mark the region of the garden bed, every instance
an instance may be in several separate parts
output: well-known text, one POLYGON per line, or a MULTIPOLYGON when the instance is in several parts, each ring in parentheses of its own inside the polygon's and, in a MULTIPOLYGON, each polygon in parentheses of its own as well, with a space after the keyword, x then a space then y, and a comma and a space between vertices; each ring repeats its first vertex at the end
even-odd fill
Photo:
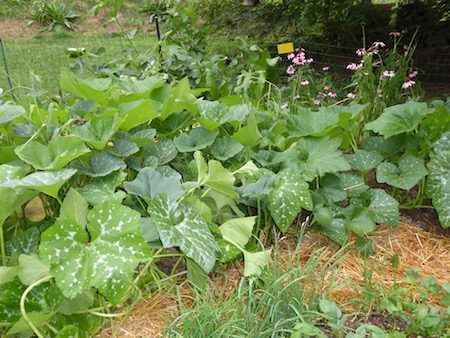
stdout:
MULTIPOLYGON (((354 322, 368 315, 363 312, 364 296, 368 281, 365 277, 368 271, 372 271, 370 282, 378 287, 387 289, 391 288, 394 284, 415 294, 416 299, 421 296, 416 292, 416 284, 407 283, 405 272, 410 269, 416 269, 422 278, 434 278, 438 284, 449 282, 450 278, 450 233, 427 223, 428 231, 422 229, 426 226, 421 221, 416 221, 404 216, 397 228, 383 226, 369 236, 375 243, 376 248, 375 253, 366 259, 354 247, 351 240, 344 254, 345 258, 339 265, 337 275, 342 286, 332 292, 332 297, 344 312, 355 314, 354 322), (392 258, 398 253, 398 266, 393 269, 392 258)), ((162 337, 167 324, 179 315, 179 298, 186 304, 192 303, 192 290, 188 284, 180 281, 179 294, 172 290, 151 295, 143 298, 127 317, 116 318, 112 328, 109 324, 97 337, 162 337)), ((323 256, 325 264, 330 264, 330 260, 339 249, 332 241, 320 234, 306 234, 300 244, 299 256, 304 263, 318 250, 328 247, 327 255, 323 256)), ((209 287, 219 294, 221 290, 226 290, 222 295, 228 295, 237 287, 242 276, 238 266, 232 265, 225 271, 213 274, 209 287)), ((286 262, 290 261, 298 243, 298 234, 291 232, 280 240, 280 253, 286 262)), ((387 330, 392 329, 394 320, 388 313, 369 313, 366 321, 387 330)), ((438 305, 440 300, 436 297, 431 297, 427 303, 438 305)), ((398 330, 402 330, 401 323, 395 321, 398 330)), ((346 324, 351 326, 352 322, 346 324)))

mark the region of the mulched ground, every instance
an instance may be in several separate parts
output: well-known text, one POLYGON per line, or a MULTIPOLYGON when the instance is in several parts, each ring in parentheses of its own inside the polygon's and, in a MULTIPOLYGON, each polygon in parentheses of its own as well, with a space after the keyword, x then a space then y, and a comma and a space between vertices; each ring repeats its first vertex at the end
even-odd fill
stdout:
MULTIPOLYGON (((352 281, 351 288, 347 283, 332 292, 332 297, 345 312, 357 313, 361 309, 356 302, 348 302, 363 297, 364 268, 373 268, 372 281, 387 288, 396 283, 401 287, 410 289, 414 292, 415 287, 407 284, 403 277, 406 270, 412 268, 417 269, 421 277, 434 277, 438 283, 448 282, 450 278, 450 237, 449 231, 444 231, 431 222, 424 226, 417 213, 409 213, 409 218, 404 216, 400 225, 396 228, 382 226, 368 237, 374 240, 376 249, 374 253, 366 260, 350 245, 346 252, 346 257, 340 264, 336 275, 341 282, 352 281), (399 263, 397 269, 393 270, 390 258, 398 253, 399 263)), ((142 300, 131 313, 129 317, 116 320, 114 333, 116 337, 161 337, 166 324, 178 316, 178 301, 174 291, 157 293, 142 300)), ((326 237, 316 234, 306 234, 303 239, 299 253, 300 262, 304 262, 319 249, 329 247, 327 254, 323 256, 323 264, 329 263, 333 255, 339 248, 326 237)), ((225 274, 212 274, 210 287, 214 290, 221 290, 226 287, 226 294, 230 294, 241 278, 241 271, 235 265, 231 265, 225 274)), ((386 329, 404 330, 404 323, 393 319, 389 315, 382 313, 374 313, 368 318, 367 322, 386 329)), ((291 262, 297 244, 298 234, 292 233, 282 239, 280 243, 280 252, 286 263, 291 262)), ((189 303, 190 289, 186 283, 180 290, 182 299, 189 303)), ((97 337, 113 337, 113 332, 111 327, 106 327, 97 337)), ((430 302, 436 304, 439 300, 431 297, 430 302)), ((362 318, 354 317, 354 324, 362 318)))

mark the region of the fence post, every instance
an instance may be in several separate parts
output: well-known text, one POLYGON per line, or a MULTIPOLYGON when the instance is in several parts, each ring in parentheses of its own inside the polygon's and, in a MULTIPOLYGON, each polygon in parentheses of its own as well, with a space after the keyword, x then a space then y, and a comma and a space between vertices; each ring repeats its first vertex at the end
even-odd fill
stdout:
POLYGON ((7 64, 6 57, 2 40, 0 37, 0 46, 2 54, 3 61, 6 74, 12 97, 15 103, 17 103, 16 97, 15 97, 13 89, 10 75, 8 69, 7 64))

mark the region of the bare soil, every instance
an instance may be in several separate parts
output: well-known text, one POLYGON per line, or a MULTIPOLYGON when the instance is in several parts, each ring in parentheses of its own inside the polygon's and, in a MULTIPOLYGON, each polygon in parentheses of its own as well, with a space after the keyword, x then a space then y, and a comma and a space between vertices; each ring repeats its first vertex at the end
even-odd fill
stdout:
MULTIPOLYGON (((47 30, 45 26, 42 26, 35 23, 30 23, 29 19, 23 17, 19 18, 2 17, 0 20, 0 38, 8 40, 23 38, 33 38, 42 35, 50 35, 54 33, 47 30)), ((111 34, 121 32, 121 28, 114 20, 109 20, 104 13, 99 13, 97 16, 87 15, 80 18, 75 22, 75 33, 83 36, 95 34, 109 33, 111 34)), ((136 26, 129 23, 130 17, 124 16, 120 18, 120 20, 122 26, 125 31, 130 30, 136 26)), ((145 33, 153 28, 147 20, 142 20, 139 29, 145 33)))

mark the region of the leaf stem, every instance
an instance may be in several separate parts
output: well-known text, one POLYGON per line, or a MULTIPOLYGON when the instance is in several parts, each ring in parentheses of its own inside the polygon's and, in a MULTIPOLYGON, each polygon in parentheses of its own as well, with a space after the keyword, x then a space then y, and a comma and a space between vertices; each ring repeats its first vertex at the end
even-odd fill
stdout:
POLYGON ((260 233, 261 221, 261 201, 258 197, 257 199, 257 217, 258 215, 257 222, 257 226, 255 234, 258 238, 259 231, 260 233))
POLYGON ((103 313, 95 311, 90 310, 86 310, 86 312, 91 314, 94 315, 105 318, 110 318, 121 317, 126 314, 124 313, 103 313))
POLYGON ((2 266, 6 266, 6 253, 4 237, 3 226, 3 221, 0 226, 0 242, 1 254, 2 266))
POLYGON ((208 188, 201 196, 202 199, 211 189, 212 188, 208 188))
POLYGON ((32 321, 28 316, 26 312, 25 305, 26 298, 28 294, 31 290, 37 286, 50 280, 54 277, 52 276, 47 276, 43 278, 42 278, 28 286, 28 287, 23 293, 20 300, 20 309, 22 316, 26 322, 36 335, 39 338, 44 338, 44 336, 37 328, 32 321))

